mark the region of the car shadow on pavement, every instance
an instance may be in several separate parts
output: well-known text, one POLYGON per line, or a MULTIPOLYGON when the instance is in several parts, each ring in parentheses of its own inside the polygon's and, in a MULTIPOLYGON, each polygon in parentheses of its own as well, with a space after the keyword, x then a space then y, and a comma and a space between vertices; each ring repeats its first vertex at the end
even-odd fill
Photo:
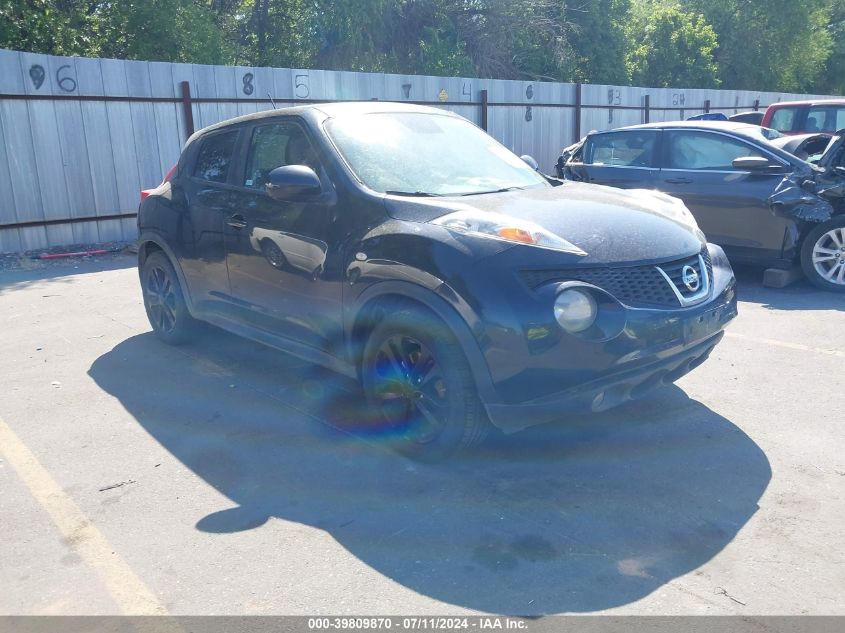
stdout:
MULTIPOLYGON (((212 331, 199 342, 179 349, 163 346, 150 332, 130 338, 96 360, 88 373, 102 389, 119 401, 151 435, 188 468, 236 504, 198 519, 195 528, 207 533, 231 533, 257 528, 274 517, 323 529, 360 561, 415 592, 449 604, 487 612, 524 615, 591 611, 616 607, 641 599, 673 579, 696 570, 723 549, 754 514, 772 473, 762 450, 736 426, 673 386, 621 409, 534 428, 508 437, 495 436, 472 452, 441 464, 416 464, 385 448, 392 440, 371 422, 355 385, 348 379, 219 331, 212 331)), ((309 552, 290 542, 248 564, 276 568, 280 558, 309 557, 309 552)))

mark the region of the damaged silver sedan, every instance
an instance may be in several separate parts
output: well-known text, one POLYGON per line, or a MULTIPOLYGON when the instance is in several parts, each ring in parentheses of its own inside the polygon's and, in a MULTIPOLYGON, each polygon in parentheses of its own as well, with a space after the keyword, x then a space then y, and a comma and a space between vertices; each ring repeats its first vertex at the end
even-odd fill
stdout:
POLYGON ((779 268, 801 267, 811 283, 829 290, 845 293, 845 129, 835 134, 813 164, 803 159, 802 152, 810 159, 806 146, 794 154, 777 146, 770 130, 742 123, 691 121, 640 125, 603 132, 594 132, 564 150, 555 168, 560 178, 618 187, 655 189, 682 199, 710 241, 721 245, 733 263, 747 263, 779 268))

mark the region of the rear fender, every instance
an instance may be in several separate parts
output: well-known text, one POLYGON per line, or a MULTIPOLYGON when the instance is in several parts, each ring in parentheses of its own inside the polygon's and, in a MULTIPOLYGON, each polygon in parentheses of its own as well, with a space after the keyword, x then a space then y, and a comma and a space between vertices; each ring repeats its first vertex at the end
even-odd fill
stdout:
POLYGON ((188 309, 192 316, 196 316, 194 308, 189 285, 187 283, 178 258, 174 252, 158 234, 151 232, 144 232, 139 236, 138 241, 139 248, 138 253, 138 259, 139 273, 148 251, 147 249, 148 245, 153 244, 167 256, 174 268, 188 309))

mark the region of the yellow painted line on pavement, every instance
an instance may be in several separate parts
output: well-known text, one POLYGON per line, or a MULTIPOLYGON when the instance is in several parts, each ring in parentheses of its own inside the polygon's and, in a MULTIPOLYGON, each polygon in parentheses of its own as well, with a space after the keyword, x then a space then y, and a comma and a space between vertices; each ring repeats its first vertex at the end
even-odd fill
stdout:
POLYGON ((48 514, 71 548, 89 565, 93 568, 118 606, 126 615, 165 615, 167 611, 154 595, 138 577, 75 503, 63 490, 40 463, 35 456, 0 417, 0 453, 12 467, 35 499, 48 514))
POLYGON ((740 334, 729 330, 725 332, 727 337, 780 347, 800 351, 805 351, 845 358, 845 351, 836 349, 829 349, 813 347, 800 344, 772 339, 756 337, 740 334))

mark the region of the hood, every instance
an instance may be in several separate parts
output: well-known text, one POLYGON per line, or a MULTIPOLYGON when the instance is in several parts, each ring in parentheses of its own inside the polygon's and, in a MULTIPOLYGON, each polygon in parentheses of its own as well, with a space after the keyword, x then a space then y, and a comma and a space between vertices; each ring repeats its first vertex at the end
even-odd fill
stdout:
POLYGON ((705 242, 703 235, 695 225, 691 215, 681 201, 661 193, 644 190, 622 190, 609 187, 567 181, 561 186, 459 197, 403 198, 388 196, 384 200, 389 214, 397 219, 415 222, 428 222, 455 211, 485 212, 506 215, 535 223, 581 249, 587 255, 576 257, 578 263, 583 265, 656 262, 685 257, 699 253, 705 242))

